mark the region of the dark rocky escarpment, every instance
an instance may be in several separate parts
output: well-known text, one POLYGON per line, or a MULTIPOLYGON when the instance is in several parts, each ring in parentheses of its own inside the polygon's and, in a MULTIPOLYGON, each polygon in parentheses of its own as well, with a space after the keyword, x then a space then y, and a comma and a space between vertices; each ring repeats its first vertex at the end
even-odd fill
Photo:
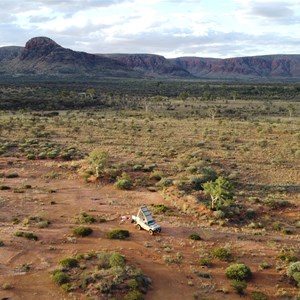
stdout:
POLYGON ((170 60, 176 65, 186 69, 188 71, 193 75, 197 77, 218 78, 224 79, 229 78, 266 78, 270 79, 283 78, 300 78, 300 55, 271 55, 267 56, 263 56, 243 57, 223 59, 188 57, 177 58, 170 60))
POLYGON ((84 52, 80 52, 64 48, 51 39, 46 37, 36 37, 29 40, 24 47, 13 46, 0 48, 0 74, 3 76, 45 76, 68 77, 68 78, 85 76, 94 78, 101 77, 166 78, 213 79, 228 80, 226 79, 243 80, 259 80, 264 79, 271 80, 275 79, 284 80, 295 80, 300 79, 300 55, 273 55, 231 58, 224 59, 193 57, 182 57, 171 59, 167 59, 163 56, 151 54, 92 54, 84 52))

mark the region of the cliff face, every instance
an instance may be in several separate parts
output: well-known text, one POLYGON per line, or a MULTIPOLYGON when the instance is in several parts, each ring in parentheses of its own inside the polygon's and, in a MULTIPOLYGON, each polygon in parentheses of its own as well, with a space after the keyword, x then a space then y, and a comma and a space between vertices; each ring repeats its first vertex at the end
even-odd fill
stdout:
POLYGON ((0 48, 0 74, 6 76, 26 75, 74 77, 87 76, 87 77, 108 76, 112 77, 155 78, 233 79, 240 79, 244 80, 253 79, 278 79, 282 80, 287 79, 300 79, 300 55, 275 55, 231 58, 227 59, 223 59, 192 57, 183 57, 171 59, 167 59, 162 56, 150 54, 110 54, 102 55, 79 52, 64 48, 49 38, 45 37, 37 37, 29 40, 24 47, 19 47, 13 46, 0 48))
POLYGON ((195 57, 184 57, 170 60, 177 65, 183 67, 192 74, 197 77, 220 78, 265 78, 300 78, 300 55, 273 55, 271 56, 264 56, 244 57, 224 59, 199 58, 195 57))
POLYGON ((2 69, 6 71, 7 74, 17 75, 29 74, 33 75, 54 76, 108 76, 118 77, 125 76, 136 77, 138 74, 119 61, 102 56, 87 53, 83 52, 79 52, 68 49, 62 47, 52 40, 46 37, 38 37, 30 40, 26 43, 25 47, 21 49, 17 55, 10 55, 11 58, 1 65, 2 69))
POLYGON ((184 67, 175 64, 171 61, 162 56, 150 54, 116 54, 107 56, 111 57, 133 69, 140 71, 150 76, 160 75, 163 76, 188 77, 191 77, 191 75, 184 67))

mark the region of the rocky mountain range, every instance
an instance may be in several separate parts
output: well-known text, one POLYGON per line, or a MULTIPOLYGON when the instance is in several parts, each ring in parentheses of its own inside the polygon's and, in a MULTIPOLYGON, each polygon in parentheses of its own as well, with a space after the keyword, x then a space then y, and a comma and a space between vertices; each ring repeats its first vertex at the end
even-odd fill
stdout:
POLYGON ((181 57, 172 59, 168 59, 162 56, 151 54, 93 54, 66 49, 47 37, 36 37, 29 40, 24 47, 12 46, 0 48, 0 77, 2 76, 14 78, 20 76, 67 78, 84 77, 91 77, 95 78, 108 77, 147 78, 162 78, 193 79, 239 80, 295 80, 300 79, 300 55, 273 55, 231 58, 225 59, 190 57, 181 57))

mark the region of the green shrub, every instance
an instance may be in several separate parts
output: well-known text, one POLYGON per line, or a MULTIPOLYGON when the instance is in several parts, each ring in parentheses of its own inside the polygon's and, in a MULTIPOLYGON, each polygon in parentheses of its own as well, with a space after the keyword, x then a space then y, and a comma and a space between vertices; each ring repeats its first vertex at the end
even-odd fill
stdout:
POLYGON ((244 281, 236 280, 232 280, 231 282, 231 286, 234 288, 237 293, 237 294, 242 295, 244 294, 244 289, 246 289, 247 285, 248 284, 244 281))
POLYGON ((126 263, 124 256, 123 256, 119 253, 116 252, 112 253, 109 259, 109 263, 111 267, 124 267, 125 265, 125 261, 126 263))
POLYGON ((153 205, 154 209, 154 213, 163 213, 163 214, 171 210, 170 209, 170 208, 162 204, 156 204, 158 205, 153 205))
POLYGON ((97 264, 98 268, 103 269, 109 269, 110 267, 109 258, 110 260, 110 254, 105 252, 101 252, 103 253, 98 253, 97 256, 97 264))
POLYGON ((227 249, 223 248, 215 248, 217 249, 213 249, 212 254, 215 257, 222 261, 231 261, 233 260, 233 256, 227 249))
POLYGON ((249 267, 242 263, 235 263, 237 264, 233 264, 226 268, 225 272, 226 276, 230 279, 241 281, 249 279, 252 277, 252 273, 249 267))
POLYGON ((26 184, 22 187, 26 189, 31 189, 33 187, 29 184, 26 184))
POLYGON ((287 235, 293 234, 293 230, 289 228, 283 228, 282 227, 281 232, 287 235))
POLYGON ((294 253, 290 252, 283 252, 281 253, 277 256, 278 258, 279 259, 286 262, 297 262, 298 260, 298 258, 294 253))
POLYGON ((261 263, 260 262, 259 269, 260 270, 262 270, 269 269, 271 266, 268 262, 264 261, 261 263))
POLYGON ((50 221, 46 220, 41 220, 43 221, 40 221, 36 223, 36 227, 41 228, 46 228, 50 225, 50 221))
POLYGON ((249 219, 253 219, 257 217, 257 214, 255 210, 251 208, 248 208, 246 211, 246 217, 249 219))
POLYGON ((138 288, 139 284, 136 279, 132 278, 134 279, 129 279, 127 282, 127 286, 132 290, 136 290, 138 288))
POLYGON ((264 204, 268 206, 270 209, 274 210, 282 208, 286 208, 291 206, 290 202, 289 202, 286 200, 280 200, 271 198, 267 198, 263 200, 264 204))
POLYGON ((264 293, 259 291, 256 291, 252 292, 250 296, 252 300, 268 300, 268 296, 264 293))
POLYGON ((138 290, 134 290, 132 291, 131 291, 127 294, 125 295, 124 300, 143 300, 144 298, 142 294, 138 290))
POLYGON ((88 213, 83 212, 79 215, 78 219, 80 223, 90 223, 88 224, 95 223, 97 221, 95 217, 92 216, 87 214, 88 213))
POLYGON ((275 231, 280 231, 282 228, 282 226, 280 222, 276 221, 272 223, 272 229, 277 230, 275 231))
POLYGON ((73 258, 66 258, 61 260, 59 261, 61 262, 59 262, 62 267, 67 268, 75 268, 79 266, 79 263, 77 259, 73 258))
POLYGON ((80 237, 84 237, 89 235, 92 234, 93 231, 92 228, 88 227, 87 227, 82 226, 78 227, 73 230, 73 234, 76 236, 80 237))
POLYGON ((27 239, 37 241, 38 239, 38 237, 34 234, 32 232, 28 232, 18 231, 15 234, 15 236, 19 237, 23 237, 27 239))
POLYGON ((54 282, 60 286, 69 282, 70 281, 69 276, 62 271, 60 270, 55 270, 54 272, 53 270, 51 277, 54 282))
POLYGON ((162 188, 171 186, 173 182, 172 179, 171 179, 164 177, 162 178, 161 178, 159 182, 156 183, 156 186, 162 188))
POLYGON ((6 177, 7 178, 17 178, 20 176, 16 173, 9 173, 11 174, 7 174, 6 177))
POLYGON ((196 190, 203 190, 203 184, 207 182, 208 180, 209 182, 209 177, 205 175, 194 175, 196 176, 192 176, 189 180, 191 184, 193 189, 196 190))
POLYGON ((226 215, 225 212, 224 212, 221 210, 217 210, 213 212, 213 217, 214 215, 215 219, 224 219, 226 215))
POLYGON ((198 234, 194 233, 189 236, 190 239, 198 241, 198 240, 202 240, 202 239, 198 234))
POLYGON ((258 145, 262 148, 266 148, 268 145, 268 141, 266 140, 260 140, 259 142, 258 140, 258 145))
POLYGON ((0 247, 3 247, 5 245, 3 241, 1 239, 0 241, 0 247))
POLYGON ((10 190, 10 187, 5 185, 1 185, 0 188, 0 190, 10 190))
POLYGON ((146 172, 153 172, 153 170, 158 166, 155 164, 147 164, 149 165, 144 165, 142 168, 143 171, 146 172))
POLYGON ((298 287, 300 287, 300 261, 298 261, 293 263, 288 267, 287 272, 288 277, 292 279, 296 284, 297 282, 298 287))
POLYGON ((150 174, 149 178, 155 180, 160 181, 163 176, 163 172, 161 171, 154 171, 154 172, 150 174))
MULTIPOLYGON (((12 284, 11 284, 7 282, 6 282, 2 284, 2 289, 4 290, 8 290, 13 289, 13 288, 12 284)), ((8 298, 4 298, 2 299, 6 299, 8 298)))
POLYGON ((211 267, 212 265, 212 259, 209 257, 202 257, 204 258, 200 258, 199 263, 200 267, 201 266, 211 267))
POLYGON ((133 183, 129 176, 125 173, 124 172, 121 176, 117 177, 117 180, 114 185, 119 189, 126 190, 132 189, 133 183))
POLYGON ((129 235, 130 235, 128 230, 118 229, 116 229, 109 232, 108 237, 110 239, 125 239, 129 237, 129 235))

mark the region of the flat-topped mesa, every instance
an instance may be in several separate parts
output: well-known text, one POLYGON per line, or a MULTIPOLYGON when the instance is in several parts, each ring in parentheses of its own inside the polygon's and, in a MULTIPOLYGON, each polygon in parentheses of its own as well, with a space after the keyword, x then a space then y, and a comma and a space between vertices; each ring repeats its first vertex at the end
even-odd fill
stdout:
POLYGON ((62 47, 51 39, 46 37, 37 37, 30 39, 26 44, 24 50, 22 51, 21 58, 22 59, 38 57, 47 55, 57 48, 62 48, 62 47))

